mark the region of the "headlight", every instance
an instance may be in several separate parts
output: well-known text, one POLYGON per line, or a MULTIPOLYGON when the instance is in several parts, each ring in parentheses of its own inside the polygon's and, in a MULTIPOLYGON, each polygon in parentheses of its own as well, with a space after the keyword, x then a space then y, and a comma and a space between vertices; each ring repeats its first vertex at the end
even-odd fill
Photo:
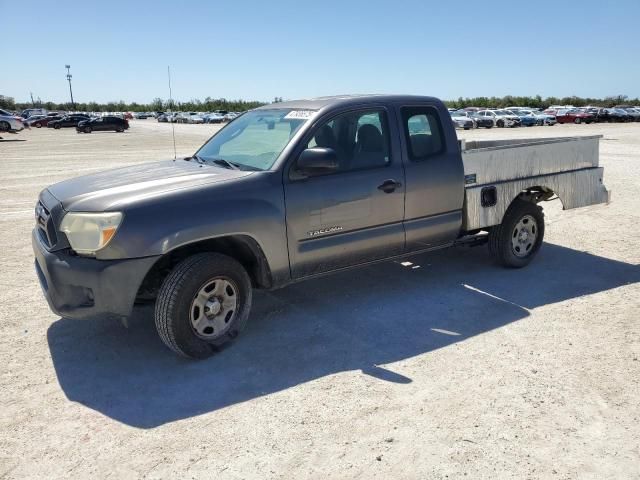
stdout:
POLYGON ((99 250, 105 247, 114 236, 122 219, 122 213, 118 212, 107 212, 105 213, 67 213, 64 217, 60 226, 60 230, 65 233, 73 250, 80 254, 93 255, 99 250))

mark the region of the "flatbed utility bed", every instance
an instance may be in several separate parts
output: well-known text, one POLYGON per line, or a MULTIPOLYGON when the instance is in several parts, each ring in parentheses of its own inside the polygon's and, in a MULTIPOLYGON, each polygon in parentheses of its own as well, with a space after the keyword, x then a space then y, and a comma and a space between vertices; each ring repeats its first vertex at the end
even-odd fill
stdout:
POLYGON ((560 199, 564 209, 569 209, 610 202, 610 193, 603 184, 603 168, 599 166, 599 142, 601 135, 578 137, 562 137, 542 139, 525 139, 478 141, 460 141, 465 177, 465 213, 464 224, 466 230, 474 230, 499 224, 511 200, 520 192, 538 187, 542 191, 554 192, 560 199))

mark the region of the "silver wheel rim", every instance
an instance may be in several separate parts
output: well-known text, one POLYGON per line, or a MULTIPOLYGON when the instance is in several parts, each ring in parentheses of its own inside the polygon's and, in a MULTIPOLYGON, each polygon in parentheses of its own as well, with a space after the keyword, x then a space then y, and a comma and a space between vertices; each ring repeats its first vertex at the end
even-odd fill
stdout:
POLYGON ((524 215, 519 221, 514 228, 512 235, 512 250, 515 255, 520 258, 525 257, 530 254, 536 242, 538 235, 538 228, 537 221, 530 215, 524 215))
POLYGON ((238 304, 237 294, 238 290, 234 282, 225 277, 216 277, 205 282, 193 299, 190 309, 190 323, 196 335, 206 340, 214 340, 226 333, 236 313, 238 304))

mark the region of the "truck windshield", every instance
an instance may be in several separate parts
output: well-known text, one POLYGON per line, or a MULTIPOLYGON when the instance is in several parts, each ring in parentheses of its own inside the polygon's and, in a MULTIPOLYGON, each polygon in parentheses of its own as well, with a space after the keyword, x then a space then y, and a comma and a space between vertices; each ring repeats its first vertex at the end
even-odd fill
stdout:
POLYGON ((236 165, 239 169, 254 170, 266 170, 270 169, 279 155, 299 128, 317 112, 310 110, 276 109, 260 109, 247 112, 230 123, 210 139, 195 155, 203 161, 220 165, 222 160, 236 165))

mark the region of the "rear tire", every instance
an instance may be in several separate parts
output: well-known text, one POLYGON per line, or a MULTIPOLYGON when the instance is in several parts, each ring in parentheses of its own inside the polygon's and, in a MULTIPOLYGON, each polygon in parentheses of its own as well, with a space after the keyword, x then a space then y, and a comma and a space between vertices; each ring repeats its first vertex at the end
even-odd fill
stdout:
POLYGON ((579 118, 575 118, 574 121, 575 124, 579 124, 581 123, 581 119, 579 118))
POLYGON ((496 124, 498 128, 503 128, 505 125, 503 120, 498 120, 496 124))
POLYGON ((43 125, 39 122, 37 122, 33 125, 37 128, 41 128, 42 126, 43 125))
POLYGON ((54 125, 54 129, 59 129, 61 128, 59 124, 55 124, 57 125, 54 125))
POLYGON ((11 129, 11 127, 9 123, 5 121, 1 121, 0 124, 0 132, 9 132, 11 129))
POLYGON ((489 235, 488 243, 490 253, 500 265, 511 268, 521 268, 529 264, 540 248, 544 235, 544 216, 541 207, 533 203, 520 199, 516 199, 507 210, 501 224, 493 227, 489 235))
POLYGON ((216 253, 202 253, 187 258, 176 266, 163 282, 156 301, 155 312, 155 324, 161 339, 175 353, 190 358, 200 359, 209 357, 224 345, 233 341, 244 328, 248 320, 252 299, 251 280, 243 266, 231 257, 216 253), (210 296, 204 304, 200 298, 210 296), (218 282, 222 285, 219 293, 218 282))
POLYGON ((115 131, 118 133, 120 133, 124 132, 124 129, 122 127, 118 127, 115 131))
POLYGON ((84 127, 84 133, 88 133, 87 134, 92 132, 92 128, 88 126, 84 127))

